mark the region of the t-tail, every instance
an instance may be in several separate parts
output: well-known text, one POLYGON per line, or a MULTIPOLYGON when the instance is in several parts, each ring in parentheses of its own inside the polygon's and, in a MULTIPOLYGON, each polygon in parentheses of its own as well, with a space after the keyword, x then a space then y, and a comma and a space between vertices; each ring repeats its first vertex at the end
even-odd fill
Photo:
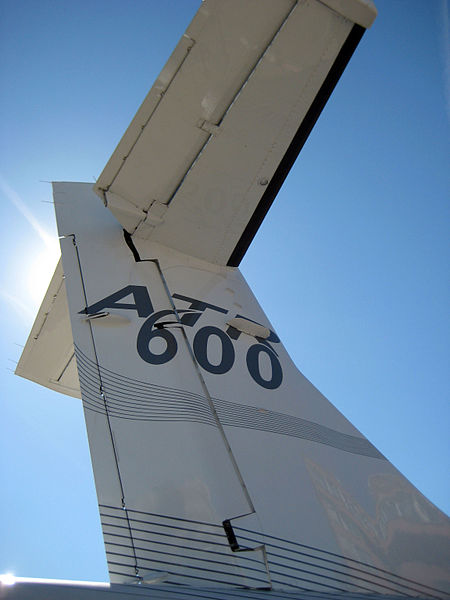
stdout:
POLYGON ((62 257, 18 367, 18 374, 82 399, 84 409, 111 582, 151 584, 153 589, 195 590, 220 588, 226 593, 308 594, 326 598, 344 593, 443 598, 450 589, 449 520, 397 471, 390 462, 298 371, 237 267, 364 31, 376 15, 370 2, 264 0, 215 2, 205 1, 160 75, 94 187, 83 183, 55 183, 53 187, 62 257))

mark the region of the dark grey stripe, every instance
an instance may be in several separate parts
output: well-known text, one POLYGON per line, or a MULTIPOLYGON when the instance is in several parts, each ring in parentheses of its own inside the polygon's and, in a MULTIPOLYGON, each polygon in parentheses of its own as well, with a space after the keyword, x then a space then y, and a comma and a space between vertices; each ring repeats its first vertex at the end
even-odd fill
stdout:
MULTIPOLYGON (((243 585, 233 579, 238 575, 233 572, 237 555, 232 553, 221 525, 135 510, 128 508, 128 522, 121 508, 100 504, 100 510, 109 566, 117 574, 132 575, 133 561, 132 549, 128 541, 127 530, 129 521, 133 534, 133 538, 140 570, 151 569, 164 571, 170 574, 169 582, 183 584, 196 580, 229 585, 243 585)), ((300 594, 316 590, 311 597, 322 598, 336 598, 335 594, 345 594, 345 598, 373 598, 380 594, 393 593, 398 597, 415 597, 420 594, 429 598, 442 598, 440 592, 380 568, 331 552, 274 536, 234 526, 241 548, 252 548, 265 545, 272 583, 296 590, 300 594)), ((239 553, 239 562, 242 575, 256 587, 262 587, 267 580, 264 566, 254 553, 239 553)))
MULTIPOLYGON (((172 421, 195 422, 215 427, 215 419, 211 412, 206 398, 200 394, 154 384, 132 379, 99 366, 109 417, 131 420, 152 421, 172 421)), ((220 399, 213 398, 213 402, 221 423, 225 427, 236 427, 284 435, 326 445, 347 452, 377 459, 385 460, 382 454, 365 438, 343 433, 311 421, 290 415, 253 406, 248 406, 220 399)), ((76 348, 77 362, 82 395, 85 408, 101 414, 105 413, 104 399, 99 396, 99 381, 97 365, 76 348)))

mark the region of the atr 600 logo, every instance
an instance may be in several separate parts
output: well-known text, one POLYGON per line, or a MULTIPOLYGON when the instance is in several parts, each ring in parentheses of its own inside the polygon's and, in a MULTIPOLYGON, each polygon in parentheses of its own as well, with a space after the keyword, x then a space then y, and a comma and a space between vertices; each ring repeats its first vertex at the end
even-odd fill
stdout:
MULTIPOLYGON (((100 317, 106 309, 126 309, 136 311, 139 317, 145 318, 137 337, 137 351, 142 360, 153 365, 165 364, 174 358, 178 349, 177 341, 170 328, 176 326, 193 327, 203 315, 208 315, 208 310, 228 315, 228 310, 200 300, 179 294, 173 294, 173 299, 183 302, 186 308, 176 308, 180 320, 170 320, 170 316, 175 317, 174 311, 170 309, 155 311, 146 286, 129 285, 79 312, 100 317), (151 349, 151 342, 156 339, 163 340, 163 351, 155 352, 155 348, 151 349), (134 303, 119 302, 122 298, 133 295, 134 303)), ((194 335, 192 346, 195 357, 201 367, 210 373, 223 374, 231 370, 235 362, 236 356, 234 344, 239 343, 239 339, 246 328, 238 329, 229 323, 226 332, 214 326, 203 326, 194 335), (217 338, 221 349, 219 362, 212 363, 208 355, 208 343, 213 336, 217 338)), ((281 384, 283 375, 278 356, 271 344, 280 342, 279 338, 273 331, 267 330, 270 334, 263 338, 253 333, 256 343, 249 347, 246 354, 246 364, 250 375, 256 383, 267 389, 277 389, 281 384), (266 367, 261 374, 261 365, 265 356, 266 367)), ((235 323, 248 323, 250 330, 252 324, 262 327, 254 321, 238 314, 234 316, 235 323)))

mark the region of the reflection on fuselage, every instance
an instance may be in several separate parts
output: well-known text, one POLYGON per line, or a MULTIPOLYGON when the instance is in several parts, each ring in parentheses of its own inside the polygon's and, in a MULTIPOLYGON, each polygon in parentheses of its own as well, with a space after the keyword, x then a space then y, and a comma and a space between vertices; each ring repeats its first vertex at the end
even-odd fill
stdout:
POLYGON ((450 528, 447 517, 434 506, 403 477, 395 472, 372 475, 368 477, 368 488, 375 502, 375 515, 369 514, 335 476, 310 459, 305 459, 306 464, 315 488, 343 554, 349 557, 401 575, 416 581, 432 581, 435 586, 450 591, 450 576, 446 557, 450 556, 450 528))

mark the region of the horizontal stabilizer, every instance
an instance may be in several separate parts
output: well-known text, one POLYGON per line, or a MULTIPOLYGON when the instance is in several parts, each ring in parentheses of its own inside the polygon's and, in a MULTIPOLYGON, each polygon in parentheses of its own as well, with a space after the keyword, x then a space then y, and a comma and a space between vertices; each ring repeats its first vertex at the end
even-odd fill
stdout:
POLYGON ((61 259, 58 263, 48 289, 42 303, 15 372, 18 375, 61 393, 79 398, 81 397, 68 308, 65 283, 63 274, 61 259))
POLYGON ((188 254, 221 265, 237 266, 265 216, 362 35, 375 16, 375 8, 367 1, 296 2, 292 0, 229 0, 222 2, 207 0, 202 5, 162 71, 103 171, 94 188, 126 230, 137 237, 150 239, 188 254))

